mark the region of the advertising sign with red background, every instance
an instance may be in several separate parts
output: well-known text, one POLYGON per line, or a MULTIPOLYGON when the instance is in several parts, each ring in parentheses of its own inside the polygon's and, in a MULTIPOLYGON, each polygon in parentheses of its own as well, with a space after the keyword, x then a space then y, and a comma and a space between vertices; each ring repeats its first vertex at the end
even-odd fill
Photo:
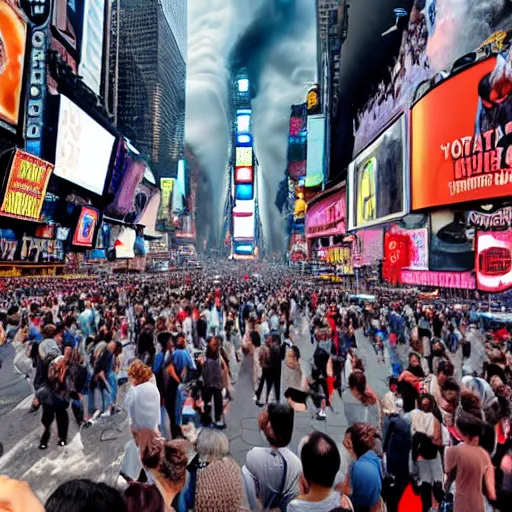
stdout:
POLYGON ((400 274, 401 270, 410 266, 410 237, 404 234, 387 232, 385 235, 384 246, 384 254, 383 277, 384 280, 393 284, 400 282, 400 274))
POLYGON ((87 247, 89 248, 93 246, 94 236, 99 220, 99 212, 94 208, 87 206, 83 206, 78 220, 77 227, 73 236, 72 245, 82 247, 87 247))
POLYGON ((485 232, 477 231, 476 238, 476 243, 477 247, 475 264, 477 280, 477 288, 482 291, 498 293, 512 288, 512 229, 504 232, 485 232))
POLYGON ((20 150, 16 150, 11 167, 8 181, 2 204, 0 208, 0 215, 26 220, 39 220, 49 180, 54 166, 52 164, 20 150))
POLYGON ((510 57, 499 56, 481 62, 443 82, 425 96, 413 107, 411 125, 412 134, 411 171, 412 207, 415 210, 479 200, 483 197, 487 199, 512 195, 512 85, 504 67, 510 57))
POLYGON ((346 230, 345 226, 346 210, 346 197, 345 188, 342 188, 337 191, 320 200, 309 207, 306 216, 306 228, 307 238, 318 238, 344 234, 346 230))
POLYGON ((428 270, 428 242, 429 234, 427 228, 411 229, 405 229, 395 224, 390 228, 390 232, 404 235, 409 238, 410 262, 408 268, 416 270, 428 270))
POLYGON ((0 66, 0 119, 10 124, 14 125, 18 124, 20 107, 26 46, 26 38, 27 24, 10 2, 2 0, 0 3, 0 25, 1 43, 0 66))

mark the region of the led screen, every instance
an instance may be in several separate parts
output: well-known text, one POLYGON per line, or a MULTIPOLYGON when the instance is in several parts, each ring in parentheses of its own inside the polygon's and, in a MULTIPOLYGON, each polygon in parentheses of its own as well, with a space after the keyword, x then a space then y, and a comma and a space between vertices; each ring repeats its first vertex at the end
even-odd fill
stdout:
POLYGON ((237 200, 234 208, 233 209, 233 215, 240 214, 253 214, 255 210, 255 201, 253 200, 244 201, 242 200, 237 200))
POLYGON ((115 251, 115 255, 117 259, 130 259, 135 257, 134 249, 136 238, 136 233, 134 229, 126 227, 123 227, 117 239, 114 244, 115 251))
POLYGON ((348 210, 350 229, 374 225, 402 217, 408 212, 407 177, 408 173, 407 169, 408 165, 406 156, 406 123, 405 116, 403 115, 392 124, 364 151, 352 162, 349 168, 349 186, 348 190, 349 206, 348 210))
POLYGON ((247 79, 239 79, 238 82, 238 88, 239 92, 248 92, 249 88, 249 80, 247 79))
POLYGON ((75 246, 84 247, 92 247, 95 233, 99 220, 99 214, 98 210, 87 206, 83 206, 80 214, 73 238, 72 244, 75 246))
POLYGON ((309 116, 308 121, 307 160, 306 187, 316 187, 323 183, 324 178, 325 156, 325 116, 309 116))
POLYGON ((60 104, 56 153, 56 160, 54 174, 91 192, 102 195, 113 149, 115 137, 65 96, 60 95, 60 104))
POLYGON ((236 190, 235 195, 237 200, 249 200, 253 199, 254 193, 254 189, 252 184, 239 184, 236 186, 236 190))
POLYGON ((253 154, 251 147, 236 147, 236 166, 252 166, 252 162, 253 154))
POLYGON ((246 133, 250 132, 251 114, 251 110, 237 110, 237 129, 238 133, 246 133))
POLYGON ((99 95, 100 91, 103 57, 104 22, 105 14, 105 0, 85 0, 83 28, 83 35, 81 51, 81 59, 79 67, 79 73, 83 81, 95 94, 99 95))
POLYGON ((0 71, 0 119, 14 125, 18 124, 23 78, 23 71, 25 59, 26 41, 26 32, 27 28, 26 23, 16 12, 14 7, 7 2, 3 1, 0 4, 0 32, 1 36, 0 71))
POLYGON ((254 239, 255 235, 255 225, 254 214, 249 216, 238 217, 238 216, 233 217, 233 227, 234 239, 254 239))
POLYGON ((499 293, 512 288, 512 229, 504 232, 477 232, 477 243, 476 266, 477 286, 479 290, 494 293, 499 293))
POLYGON ((248 146, 252 145, 252 137, 248 134, 241 134, 237 135, 237 144, 241 146, 248 146))
POLYGON ((240 254, 245 254, 245 255, 249 254, 253 254, 254 250, 254 249, 253 245, 249 244, 236 244, 234 249, 235 253, 240 254))
POLYGON ((253 169, 250 167, 240 167, 236 169, 235 174, 235 182, 238 183, 252 183, 253 181, 253 169))

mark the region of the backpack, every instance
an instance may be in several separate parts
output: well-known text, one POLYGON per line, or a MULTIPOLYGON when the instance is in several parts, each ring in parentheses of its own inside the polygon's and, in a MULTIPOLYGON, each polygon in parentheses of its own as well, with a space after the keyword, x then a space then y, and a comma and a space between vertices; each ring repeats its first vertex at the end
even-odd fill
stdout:
POLYGON ((466 341, 465 341, 462 346, 462 350, 463 358, 467 359, 468 358, 471 356, 471 346, 470 342, 466 341))

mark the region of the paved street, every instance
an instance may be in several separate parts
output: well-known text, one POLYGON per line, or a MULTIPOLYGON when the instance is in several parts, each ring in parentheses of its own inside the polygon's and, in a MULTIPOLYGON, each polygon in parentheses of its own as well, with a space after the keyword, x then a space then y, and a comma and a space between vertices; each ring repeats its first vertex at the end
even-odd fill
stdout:
MULTIPOLYGON (((0 472, 19 479, 26 479, 43 501, 59 483, 71 478, 86 477, 115 484, 124 447, 129 438, 128 420, 124 412, 101 422, 91 428, 79 431, 70 413, 69 445, 61 449, 56 446, 57 438, 54 432, 47 452, 38 451, 37 446, 41 432, 40 413, 28 414, 31 398, 27 397, 9 412, 3 412, 0 422, 0 441, 4 444, 5 454, 0 460, 0 472)), ((248 451, 255 446, 265 446, 257 425, 257 416, 260 410, 253 402, 251 367, 252 361, 249 357, 242 363, 236 388, 235 398, 227 415, 227 434, 231 442, 231 453, 241 465, 248 451)), ((296 416, 292 448, 296 451, 299 440, 313 429, 325 431, 340 443, 347 425, 341 401, 335 393, 334 412, 327 410, 327 421, 316 421, 314 408, 296 416)), ((384 393, 386 388, 383 366, 378 366, 371 344, 359 333, 358 341, 360 354, 365 362, 370 383, 379 394, 384 393)), ((5 386, 11 363, 4 353, 4 367, 1 371, 0 398, 17 401, 28 391, 21 386, 26 384, 15 380, 12 389, 5 386)), ((300 326, 302 333, 296 341, 299 346, 305 363, 311 359, 314 347, 310 342, 306 324, 300 326)))

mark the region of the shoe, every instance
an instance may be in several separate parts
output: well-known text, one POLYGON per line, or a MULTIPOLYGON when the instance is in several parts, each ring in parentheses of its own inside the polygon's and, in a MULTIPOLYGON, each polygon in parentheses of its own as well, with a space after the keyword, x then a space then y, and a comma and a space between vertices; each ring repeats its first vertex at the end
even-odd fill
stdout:
POLYGON ((37 405, 32 404, 28 412, 30 414, 34 413, 38 411, 40 407, 39 405, 35 406, 37 405))
POLYGON ((41 450, 45 450, 47 449, 47 445, 42 443, 40 443, 38 447, 41 450))
POLYGON ((112 414, 110 410, 108 410, 104 412, 100 415, 102 418, 106 418, 111 416, 112 414))
POLYGON ((215 423, 215 427, 218 429, 225 429, 226 427, 225 423, 224 423, 220 421, 215 423))
POLYGON ((63 447, 67 445, 67 442, 64 440, 62 439, 58 441, 58 445, 59 447, 63 447))
POLYGON ((253 401, 256 402, 258 401, 258 399, 256 395, 253 396, 253 401))
POLYGON ((255 401, 257 407, 262 408, 260 407, 264 407, 264 404, 260 402, 257 399, 256 402, 255 401))
POLYGON ((324 410, 319 410, 317 413, 317 419, 320 420, 325 420, 327 415, 326 414, 324 410))

